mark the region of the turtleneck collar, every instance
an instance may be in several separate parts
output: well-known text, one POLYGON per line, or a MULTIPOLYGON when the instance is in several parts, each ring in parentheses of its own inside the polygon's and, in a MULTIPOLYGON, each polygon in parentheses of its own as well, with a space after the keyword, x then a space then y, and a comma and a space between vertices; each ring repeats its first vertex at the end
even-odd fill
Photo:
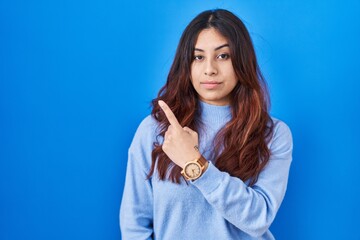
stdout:
POLYGON ((231 109, 230 105, 219 106, 217 105, 212 105, 203 101, 199 100, 199 110, 202 121, 209 123, 220 124, 227 122, 231 119, 231 109))

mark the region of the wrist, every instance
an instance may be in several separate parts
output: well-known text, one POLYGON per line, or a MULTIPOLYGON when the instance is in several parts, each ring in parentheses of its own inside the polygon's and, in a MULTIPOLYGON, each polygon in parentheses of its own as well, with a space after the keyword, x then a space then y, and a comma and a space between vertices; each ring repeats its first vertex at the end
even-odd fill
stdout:
POLYGON ((202 176, 203 173, 207 170, 209 162, 208 164, 208 162, 201 154, 200 157, 186 163, 181 173, 185 178, 187 180, 195 180, 202 176))
POLYGON ((198 152, 194 154, 193 157, 186 158, 187 160, 188 158, 188 160, 180 165, 179 165, 183 170, 187 164, 194 161, 195 160, 199 159, 203 156, 198 152))
POLYGON ((209 165, 209 161, 208 161, 202 156, 201 156, 205 161, 204 170, 203 168, 203 173, 207 170, 209 165))

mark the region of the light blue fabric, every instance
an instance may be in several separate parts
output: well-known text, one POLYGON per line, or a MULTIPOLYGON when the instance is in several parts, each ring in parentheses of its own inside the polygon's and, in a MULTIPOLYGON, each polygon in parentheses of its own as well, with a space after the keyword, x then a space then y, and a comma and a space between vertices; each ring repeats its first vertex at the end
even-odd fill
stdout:
POLYGON ((286 124, 279 120, 272 118, 275 124, 274 133, 269 144, 272 154, 270 160, 259 176, 258 180, 254 186, 250 187, 239 178, 231 177, 228 173, 219 171, 212 162, 211 156, 214 136, 231 118, 230 106, 216 106, 200 102, 201 119, 204 124, 204 130, 199 131, 200 151, 210 163, 208 169, 200 178, 195 181, 178 185, 167 181, 159 181, 157 172, 148 181, 146 177, 151 165, 151 154, 157 133, 157 122, 150 116, 146 117, 139 126, 129 149, 128 161, 125 186, 120 211, 120 223, 122 239, 159 239, 163 240, 172 239, 190 240, 209 239, 274 239, 269 228, 274 219, 284 197, 288 180, 289 169, 292 159, 292 138, 290 130, 286 124))

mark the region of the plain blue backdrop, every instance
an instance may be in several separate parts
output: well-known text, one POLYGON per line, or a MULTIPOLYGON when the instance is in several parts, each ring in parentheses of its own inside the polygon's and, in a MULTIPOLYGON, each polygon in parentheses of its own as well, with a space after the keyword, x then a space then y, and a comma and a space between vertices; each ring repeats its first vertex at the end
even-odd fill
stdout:
POLYGON ((42 1, 0 0, 0 240, 27 239, 120 239, 118 214, 124 181, 128 147, 139 123, 150 111, 149 104, 165 81, 180 36, 187 23, 201 11, 213 8, 226 8, 237 14, 246 24, 252 36, 262 70, 269 84, 272 98, 272 115, 285 121, 291 128, 294 140, 294 152, 287 194, 271 230, 278 239, 360 239, 358 227, 360 208, 359 140, 360 130, 359 118, 360 102, 359 92, 360 18, 360 2, 355 0, 335 1, 260 1, 256 0, 208 1, 197 0, 161 1, 117 0, 91 1, 42 1))

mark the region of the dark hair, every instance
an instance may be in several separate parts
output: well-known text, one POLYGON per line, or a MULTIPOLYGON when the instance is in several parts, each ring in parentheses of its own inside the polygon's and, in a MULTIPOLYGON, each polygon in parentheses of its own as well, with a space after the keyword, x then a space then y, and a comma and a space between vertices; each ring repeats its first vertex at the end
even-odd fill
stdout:
MULTIPOLYGON (((205 29, 214 28, 228 40, 231 59, 238 82, 231 94, 230 102, 232 114, 232 118, 217 134, 214 141, 214 148, 215 164, 217 168, 245 181, 249 180, 251 186, 255 183, 261 171, 269 161, 270 151, 267 145, 273 132, 273 123, 268 111, 270 103, 267 87, 258 65, 253 45, 249 34, 243 22, 234 14, 226 10, 218 9, 202 12, 191 21, 182 34, 166 83, 160 90, 157 97, 152 102, 152 115, 158 122, 160 131, 158 137, 163 137, 169 125, 167 120, 157 102, 161 100, 165 101, 174 113, 182 126, 187 126, 197 132, 200 127, 198 116, 198 96, 190 80, 191 66, 193 59, 195 46, 199 33, 205 29)), ((181 168, 173 163, 163 151, 160 143, 156 140, 152 154, 152 166, 147 177, 151 177, 157 167, 160 180, 168 179, 176 183, 180 183, 181 173, 181 168)))

